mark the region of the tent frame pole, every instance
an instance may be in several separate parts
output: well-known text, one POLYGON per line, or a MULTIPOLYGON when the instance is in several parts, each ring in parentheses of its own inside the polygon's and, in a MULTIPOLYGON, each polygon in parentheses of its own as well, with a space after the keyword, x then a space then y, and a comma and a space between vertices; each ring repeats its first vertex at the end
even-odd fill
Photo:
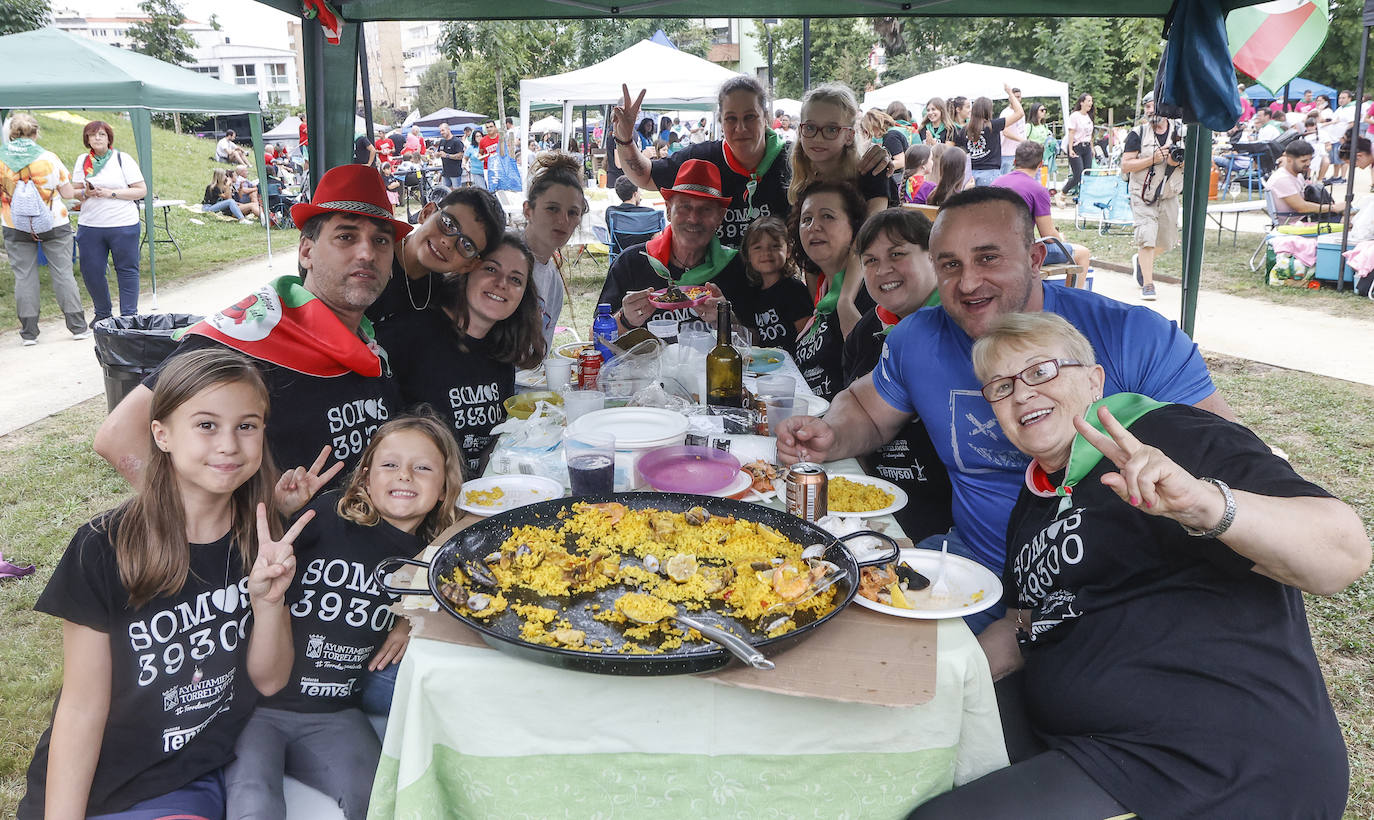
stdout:
MULTIPOLYGON (((1348 215, 1352 213, 1356 169, 1355 160, 1362 116, 1367 110, 1363 101, 1366 79, 1366 65, 1368 54, 1371 27, 1374 23, 1374 0, 1365 0, 1362 23, 1363 31, 1356 91, 1354 102, 1356 108, 1349 139, 1349 152, 1346 158, 1348 165, 1344 213, 1348 215)), ((1337 270, 1336 285, 1337 292, 1342 292, 1345 280, 1345 255, 1349 246, 1350 218, 1346 217, 1342 222, 1342 238, 1337 270)))
POLYGON ((1182 330, 1192 338, 1194 330, 1205 242, 1206 212, 1210 179, 1212 132, 1204 126, 1194 123, 1187 130, 1185 141, 1183 208, 1184 231, 1182 239, 1182 289, 1180 314, 1182 330))
POLYGON ((366 134, 370 140, 375 133, 374 116, 370 87, 369 66, 365 37, 365 25, 360 23, 358 27, 358 62, 360 77, 359 81, 363 100, 366 134))

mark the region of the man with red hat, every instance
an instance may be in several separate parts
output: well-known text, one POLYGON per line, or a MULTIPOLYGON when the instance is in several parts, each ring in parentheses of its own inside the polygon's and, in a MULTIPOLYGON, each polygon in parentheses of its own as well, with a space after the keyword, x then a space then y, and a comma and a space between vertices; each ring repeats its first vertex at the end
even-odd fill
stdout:
POLYGON ((610 267, 598 301, 610 304, 623 333, 655 319, 691 320, 703 317, 714 322, 716 306, 723 297, 738 305, 750 291, 739 251, 722 245, 717 234, 732 199, 722 194, 718 167, 708 161, 692 159, 681 164, 673 187, 661 189, 666 204, 668 224, 664 230, 644 244, 627 247, 610 267), (712 295, 700 306, 658 307, 650 302, 650 293, 670 286, 705 286, 712 295))
MULTIPOLYGON (((339 467, 320 473, 329 458, 351 470, 375 430, 400 408, 384 354, 363 311, 377 299, 391 275, 394 247, 413 227, 394 218, 383 181, 376 170, 355 164, 330 169, 322 178, 311 202, 292 206, 291 217, 301 228, 297 275, 278 277, 238 302, 189 328, 174 355, 216 344, 232 348, 258 361, 269 390, 272 414, 266 433, 270 453, 286 475, 284 482, 301 481, 312 490, 337 475, 339 467), (308 474, 290 470, 314 463, 308 474)), ((112 412, 96 434, 95 449, 133 483, 147 459, 148 425, 152 391, 161 369, 135 388, 112 412)))

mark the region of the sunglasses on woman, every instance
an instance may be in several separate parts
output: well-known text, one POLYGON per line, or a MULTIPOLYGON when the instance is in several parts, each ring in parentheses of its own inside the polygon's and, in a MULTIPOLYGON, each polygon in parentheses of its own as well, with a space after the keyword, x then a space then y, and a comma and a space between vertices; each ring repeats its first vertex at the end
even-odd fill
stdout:
POLYGON ((476 258, 481 252, 472 239, 462 232, 461 227, 456 219, 447 212, 439 211, 439 228, 444 235, 455 239, 455 247, 464 258, 471 259, 476 258))
POLYGON ((990 404, 1005 399, 1013 393, 1015 380, 1019 380, 1027 386, 1037 386, 1053 380, 1060 374, 1060 369, 1064 367, 1083 366, 1080 362, 1070 359, 1050 359, 1032 365, 1015 374, 994 379, 983 385, 980 391, 990 404))
POLYGON ((840 136, 844 131, 854 131, 853 127, 830 124, 824 126, 820 126, 813 122, 808 121, 801 124, 800 129, 800 133, 807 138, 813 138, 819 133, 827 140, 833 140, 840 136))

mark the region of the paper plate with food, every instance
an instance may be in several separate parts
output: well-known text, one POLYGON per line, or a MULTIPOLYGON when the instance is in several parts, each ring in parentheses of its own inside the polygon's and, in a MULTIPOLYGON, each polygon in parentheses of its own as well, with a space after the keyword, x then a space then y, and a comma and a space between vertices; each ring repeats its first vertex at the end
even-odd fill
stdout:
POLYGON ((762 348, 754 347, 749 349, 749 358, 745 369, 754 374, 764 374, 769 373, 781 367, 785 360, 785 353, 781 350, 774 348, 762 348))
POLYGON ((563 486, 557 481, 543 476, 511 474, 485 477, 464 482, 459 496, 458 507, 463 511, 483 516, 489 516, 507 510, 537 502, 558 498, 564 495, 563 486))
POLYGON ((656 309, 671 310, 696 307, 706 301, 712 294, 711 288, 699 285, 683 286, 671 285, 668 287, 653 291, 649 295, 649 301, 656 309))
POLYGON ((559 355, 570 359, 577 360, 582 351, 593 348, 593 343, 589 341, 576 341, 563 344, 557 347, 556 351, 559 355))
POLYGON ((830 514, 867 518, 881 516, 901 510, 908 502, 908 496, 900 487, 883 479, 861 474, 839 474, 830 476, 828 484, 828 510, 830 514))
POLYGON ((991 571, 972 560, 951 554, 945 557, 942 570, 942 553, 934 550, 909 548, 901 550, 897 563, 861 568, 861 581, 854 603, 882 613, 911 619, 936 619, 962 617, 989 609, 1001 600, 1003 590, 1000 580, 991 571), (943 572, 948 594, 932 594, 932 588, 943 572))

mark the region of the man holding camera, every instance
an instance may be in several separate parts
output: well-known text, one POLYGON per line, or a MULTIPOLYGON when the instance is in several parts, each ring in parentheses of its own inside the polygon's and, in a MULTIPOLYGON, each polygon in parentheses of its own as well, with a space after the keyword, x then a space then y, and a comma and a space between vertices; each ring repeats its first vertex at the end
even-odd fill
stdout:
POLYGON ((1156 298, 1153 276, 1154 261, 1160 253, 1167 252, 1178 244, 1180 197, 1183 186, 1183 133, 1181 123, 1155 115, 1152 94, 1147 94, 1144 101, 1147 122, 1132 130, 1126 137, 1121 162, 1121 172, 1128 180, 1137 254, 1133 258, 1133 267, 1143 300, 1152 301, 1156 298))

